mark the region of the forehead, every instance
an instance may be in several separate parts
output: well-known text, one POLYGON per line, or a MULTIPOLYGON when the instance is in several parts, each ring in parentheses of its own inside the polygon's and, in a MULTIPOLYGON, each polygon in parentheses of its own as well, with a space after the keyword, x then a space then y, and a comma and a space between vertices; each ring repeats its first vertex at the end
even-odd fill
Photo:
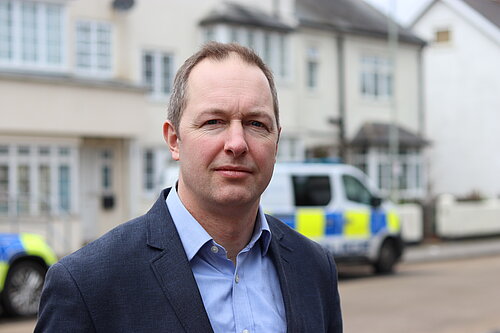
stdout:
POLYGON ((268 81, 264 73, 257 65, 249 63, 240 58, 238 54, 230 54, 227 58, 220 60, 207 58, 200 61, 192 70, 187 81, 186 98, 187 106, 198 103, 207 103, 211 101, 221 100, 232 101, 232 100, 247 101, 264 106, 273 108, 273 103, 271 91, 268 81))

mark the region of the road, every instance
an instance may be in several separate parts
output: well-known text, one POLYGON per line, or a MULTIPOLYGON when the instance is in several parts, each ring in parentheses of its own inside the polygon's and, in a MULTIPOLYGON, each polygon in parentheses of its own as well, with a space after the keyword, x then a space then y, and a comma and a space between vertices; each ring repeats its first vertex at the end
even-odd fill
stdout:
POLYGON ((500 333, 500 256, 487 257, 472 259, 401 265, 396 275, 385 277, 371 277, 361 274, 346 274, 340 282, 340 290, 343 309, 344 327, 345 333, 402 333, 500 333))
MULTIPOLYGON (((371 276, 365 269, 349 268, 342 274, 339 286, 342 300, 345 333, 353 333, 500 333, 500 255, 481 258, 422 263, 401 264, 397 274, 389 276, 371 276)), ((35 324, 34 319, 15 321, 0 317, 0 333, 31 333, 35 324)))

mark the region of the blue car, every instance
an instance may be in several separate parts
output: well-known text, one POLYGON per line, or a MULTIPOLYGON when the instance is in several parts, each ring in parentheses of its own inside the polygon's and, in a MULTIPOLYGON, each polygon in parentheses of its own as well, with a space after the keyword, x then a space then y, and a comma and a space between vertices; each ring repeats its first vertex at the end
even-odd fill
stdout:
POLYGON ((46 272, 49 266, 56 262, 57 258, 53 251, 39 235, 24 233, 17 234, 9 233, 0 233, 0 300, 5 313, 14 316, 31 316, 37 313, 42 289, 46 272))

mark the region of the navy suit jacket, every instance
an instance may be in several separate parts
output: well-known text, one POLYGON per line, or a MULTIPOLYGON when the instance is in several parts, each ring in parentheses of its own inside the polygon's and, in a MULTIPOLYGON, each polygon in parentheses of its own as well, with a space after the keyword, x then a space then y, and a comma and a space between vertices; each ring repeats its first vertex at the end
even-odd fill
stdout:
MULTIPOLYGON (((165 202, 167 188, 147 214, 119 226, 95 241, 61 260, 49 269, 42 294, 36 332, 183 332, 196 333, 213 332, 195 280, 181 242, 165 202)), ((276 267, 280 282, 285 307, 288 332, 343 332, 339 297, 337 287, 337 273, 333 259, 322 247, 299 234, 278 220, 268 216, 272 237, 269 252, 276 267)))

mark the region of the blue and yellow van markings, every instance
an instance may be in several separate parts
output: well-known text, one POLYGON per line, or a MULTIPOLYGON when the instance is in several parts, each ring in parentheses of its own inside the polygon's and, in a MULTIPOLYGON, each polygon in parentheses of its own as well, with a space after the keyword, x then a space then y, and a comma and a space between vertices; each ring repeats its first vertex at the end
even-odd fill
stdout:
POLYGON ((22 233, 20 234, 1 234, 0 241, 0 291, 3 290, 9 267, 13 258, 26 255, 39 257, 43 259, 47 266, 54 264, 58 259, 50 247, 46 244, 41 236, 27 233, 22 233))
POLYGON ((292 228, 304 235, 314 239, 326 236, 344 236, 347 238, 368 238, 381 232, 385 231, 396 233, 400 231, 400 226, 399 219, 396 213, 391 211, 387 212, 378 209, 366 210, 351 210, 344 212, 329 212, 325 213, 325 210, 313 208, 298 208, 295 214, 275 214, 274 216, 279 219, 292 228))

